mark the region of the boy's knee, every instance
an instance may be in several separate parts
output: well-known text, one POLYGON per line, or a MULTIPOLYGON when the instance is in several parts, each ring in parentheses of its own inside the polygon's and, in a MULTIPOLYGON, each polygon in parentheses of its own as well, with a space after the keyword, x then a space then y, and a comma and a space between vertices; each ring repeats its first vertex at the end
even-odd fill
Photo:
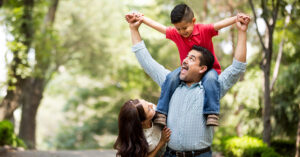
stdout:
POLYGON ((177 69, 173 71, 167 75, 167 80, 169 80, 171 82, 177 82, 179 79, 180 68, 177 69))
POLYGON ((212 81, 213 82, 218 81, 218 73, 213 69, 209 71, 205 74, 203 79, 205 79, 202 81, 207 81, 211 82, 212 81))

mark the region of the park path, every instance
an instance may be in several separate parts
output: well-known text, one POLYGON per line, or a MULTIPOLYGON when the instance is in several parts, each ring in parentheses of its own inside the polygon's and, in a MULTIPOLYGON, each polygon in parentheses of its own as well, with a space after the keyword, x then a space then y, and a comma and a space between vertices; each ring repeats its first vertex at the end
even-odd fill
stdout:
POLYGON ((115 157, 116 152, 113 150, 85 150, 83 151, 22 151, 10 152, 2 153, 1 152, 0 157, 115 157))
MULTIPOLYGON (((116 155, 116 151, 112 150, 84 150, 82 151, 18 151, 12 152, 0 153, 0 157, 115 157, 116 155)), ((213 152, 213 157, 224 157, 217 153, 213 152)))

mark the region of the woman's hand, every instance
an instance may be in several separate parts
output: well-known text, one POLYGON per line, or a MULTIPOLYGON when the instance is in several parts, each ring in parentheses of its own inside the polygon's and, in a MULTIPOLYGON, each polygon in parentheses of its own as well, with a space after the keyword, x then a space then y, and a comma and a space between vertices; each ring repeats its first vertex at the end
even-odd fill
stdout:
POLYGON ((165 127, 164 127, 161 133, 161 137, 160 141, 164 143, 165 143, 169 142, 171 134, 171 130, 169 128, 165 127))

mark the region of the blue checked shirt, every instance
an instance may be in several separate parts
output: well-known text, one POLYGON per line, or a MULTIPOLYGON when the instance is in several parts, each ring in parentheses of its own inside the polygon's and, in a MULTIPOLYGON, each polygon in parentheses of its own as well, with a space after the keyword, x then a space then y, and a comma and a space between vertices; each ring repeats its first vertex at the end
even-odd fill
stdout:
MULTIPOLYGON (((202 113, 203 113, 204 97, 204 89, 200 82, 194 84, 189 87, 182 81, 182 82, 176 89, 172 96, 170 101, 167 121, 167 125, 171 130, 172 132, 168 146, 172 149, 180 151, 185 151, 202 149, 211 146, 213 137, 213 127, 209 127, 205 125, 205 118, 202 113)), ((136 53, 135 54, 138 60, 142 67, 149 76, 161 87, 167 76, 170 71, 166 69, 161 65, 154 60, 149 53, 143 41, 142 41, 132 47, 132 51, 136 53)), ((218 80, 220 83, 220 91, 222 98, 228 90, 236 83, 241 75, 245 72, 246 68, 246 63, 240 62, 234 59, 232 65, 225 69, 219 76, 218 80)))

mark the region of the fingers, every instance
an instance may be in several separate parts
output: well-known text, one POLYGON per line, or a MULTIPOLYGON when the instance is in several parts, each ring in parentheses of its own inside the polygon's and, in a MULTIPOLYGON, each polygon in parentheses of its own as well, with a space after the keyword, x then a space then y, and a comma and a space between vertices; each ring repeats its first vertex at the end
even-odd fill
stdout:
POLYGON ((139 22, 140 19, 141 21, 143 16, 145 16, 141 13, 137 12, 132 12, 127 14, 126 13, 125 18, 128 23, 132 23, 139 22))
POLYGON ((242 13, 238 13, 237 16, 237 22, 242 22, 240 23, 248 25, 251 19, 249 15, 242 13))
POLYGON ((246 32, 245 31, 247 30, 248 26, 247 24, 243 24, 242 22, 237 22, 236 25, 238 29, 238 30, 246 32))
POLYGON ((134 14, 130 13, 132 14, 127 14, 126 13, 125 18, 128 23, 133 23, 137 21, 134 14))
POLYGON ((162 131, 163 131, 164 136, 165 136, 168 140, 171 135, 171 130, 169 128, 165 127, 164 127, 162 131))

